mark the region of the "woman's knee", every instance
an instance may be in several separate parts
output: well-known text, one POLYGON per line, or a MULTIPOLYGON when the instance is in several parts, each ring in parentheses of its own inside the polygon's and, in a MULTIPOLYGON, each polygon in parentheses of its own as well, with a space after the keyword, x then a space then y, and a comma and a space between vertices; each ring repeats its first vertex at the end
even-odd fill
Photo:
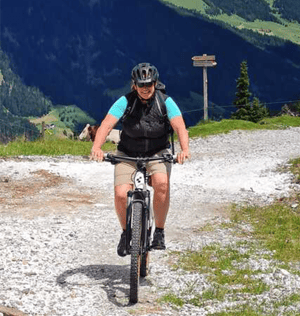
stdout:
POLYGON ((131 189, 131 185, 129 184, 123 184, 125 185, 121 185, 115 186, 115 199, 120 200, 127 200, 127 192, 131 189))
POLYGON ((154 189, 155 190, 159 192, 165 193, 169 191, 169 178, 167 174, 160 174, 156 175, 152 175, 152 185, 154 189))

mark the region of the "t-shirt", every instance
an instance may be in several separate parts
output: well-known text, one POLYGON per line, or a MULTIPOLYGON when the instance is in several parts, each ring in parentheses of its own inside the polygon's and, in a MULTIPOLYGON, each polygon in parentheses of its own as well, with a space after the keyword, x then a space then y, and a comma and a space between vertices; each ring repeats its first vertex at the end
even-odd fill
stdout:
MULTIPOLYGON (((123 115, 127 107, 128 101, 126 97, 122 96, 113 104, 108 112, 108 114, 112 115, 119 120, 123 115)), ((167 114, 169 120, 177 116, 181 116, 181 112, 179 108, 172 98, 168 97, 165 101, 166 108, 167 114)))

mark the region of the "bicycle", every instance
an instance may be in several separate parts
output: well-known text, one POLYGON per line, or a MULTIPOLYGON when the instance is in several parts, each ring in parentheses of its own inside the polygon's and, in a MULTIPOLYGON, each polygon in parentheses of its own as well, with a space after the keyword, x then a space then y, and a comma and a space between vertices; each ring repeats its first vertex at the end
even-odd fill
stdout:
POLYGON ((146 163, 152 161, 157 161, 175 163, 175 156, 171 154, 164 154, 160 157, 152 157, 138 158, 118 156, 109 154, 105 154, 104 160, 115 164, 124 161, 136 162, 136 171, 134 175, 134 184, 133 189, 127 193, 126 227, 126 253, 131 255, 130 280, 130 297, 129 299, 131 303, 137 303, 138 299, 139 278, 147 276, 149 272, 149 252, 151 249, 151 240, 153 225, 153 215, 150 202, 151 200, 150 191, 148 187, 149 175, 146 169, 146 163))

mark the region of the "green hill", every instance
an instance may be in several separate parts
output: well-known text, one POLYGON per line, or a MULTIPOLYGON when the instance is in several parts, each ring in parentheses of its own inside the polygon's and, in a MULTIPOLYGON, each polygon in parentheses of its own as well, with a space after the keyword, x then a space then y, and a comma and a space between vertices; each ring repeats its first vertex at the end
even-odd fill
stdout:
POLYGON ((42 129, 42 122, 45 122, 46 130, 48 134, 60 136, 70 136, 79 133, 87 123, 94 124, 95 120, 89 116, 77 106, 73 105, 53 105, 52 101, 41 92, 38 88, 25 85, 22 80, 15 72, 7 55, 0 49, 0 142, 7 142, 19 136, 24 136, 31 140, 37 138, 42 129))
POLYGON ((70 137, 77 134, 78 135, 86 124, 88 123, 92 125, 96 123, 96 121, 75 105, 58 105, 56 106, 52 106, 48 114, 41 117, 31 117, 30 122, 36 126, 41 132, 42 128, 42 124, 44 121, 46 130, 45 133, 49 135, 53 135, 59 137, 70 137))
POLYGON ((229 28, 233 28, 238 31, 243 30, 251 30, 267 36, 275 36, 295 43, 300 45, 300 2, 295 0, 251 0, 253 1, 237 0, 226 1, 220 0, 159 0, 162 2, 173 7, 178 10, 184 9, 191 13, 200 15, 210 20, 218 23, 222 22, 229 28))

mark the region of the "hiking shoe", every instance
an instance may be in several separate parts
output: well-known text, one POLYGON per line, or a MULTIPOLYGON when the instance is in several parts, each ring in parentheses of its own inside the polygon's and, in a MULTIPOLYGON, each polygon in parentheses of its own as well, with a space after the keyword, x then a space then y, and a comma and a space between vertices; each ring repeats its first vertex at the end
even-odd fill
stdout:
POLYGON ((119 256, 123 257, 127 255, 126 248, 126 231, 123 231, 122 235, 121 233, 121 237, 117 248, 117 252, 119 256))
POLYGON ((161 250, 165 250, 166 249, 165 244, 165 242, 164 229, 162 229, 156 228, 153 237, 153 241, 151 247, 153 249, 161 250))

